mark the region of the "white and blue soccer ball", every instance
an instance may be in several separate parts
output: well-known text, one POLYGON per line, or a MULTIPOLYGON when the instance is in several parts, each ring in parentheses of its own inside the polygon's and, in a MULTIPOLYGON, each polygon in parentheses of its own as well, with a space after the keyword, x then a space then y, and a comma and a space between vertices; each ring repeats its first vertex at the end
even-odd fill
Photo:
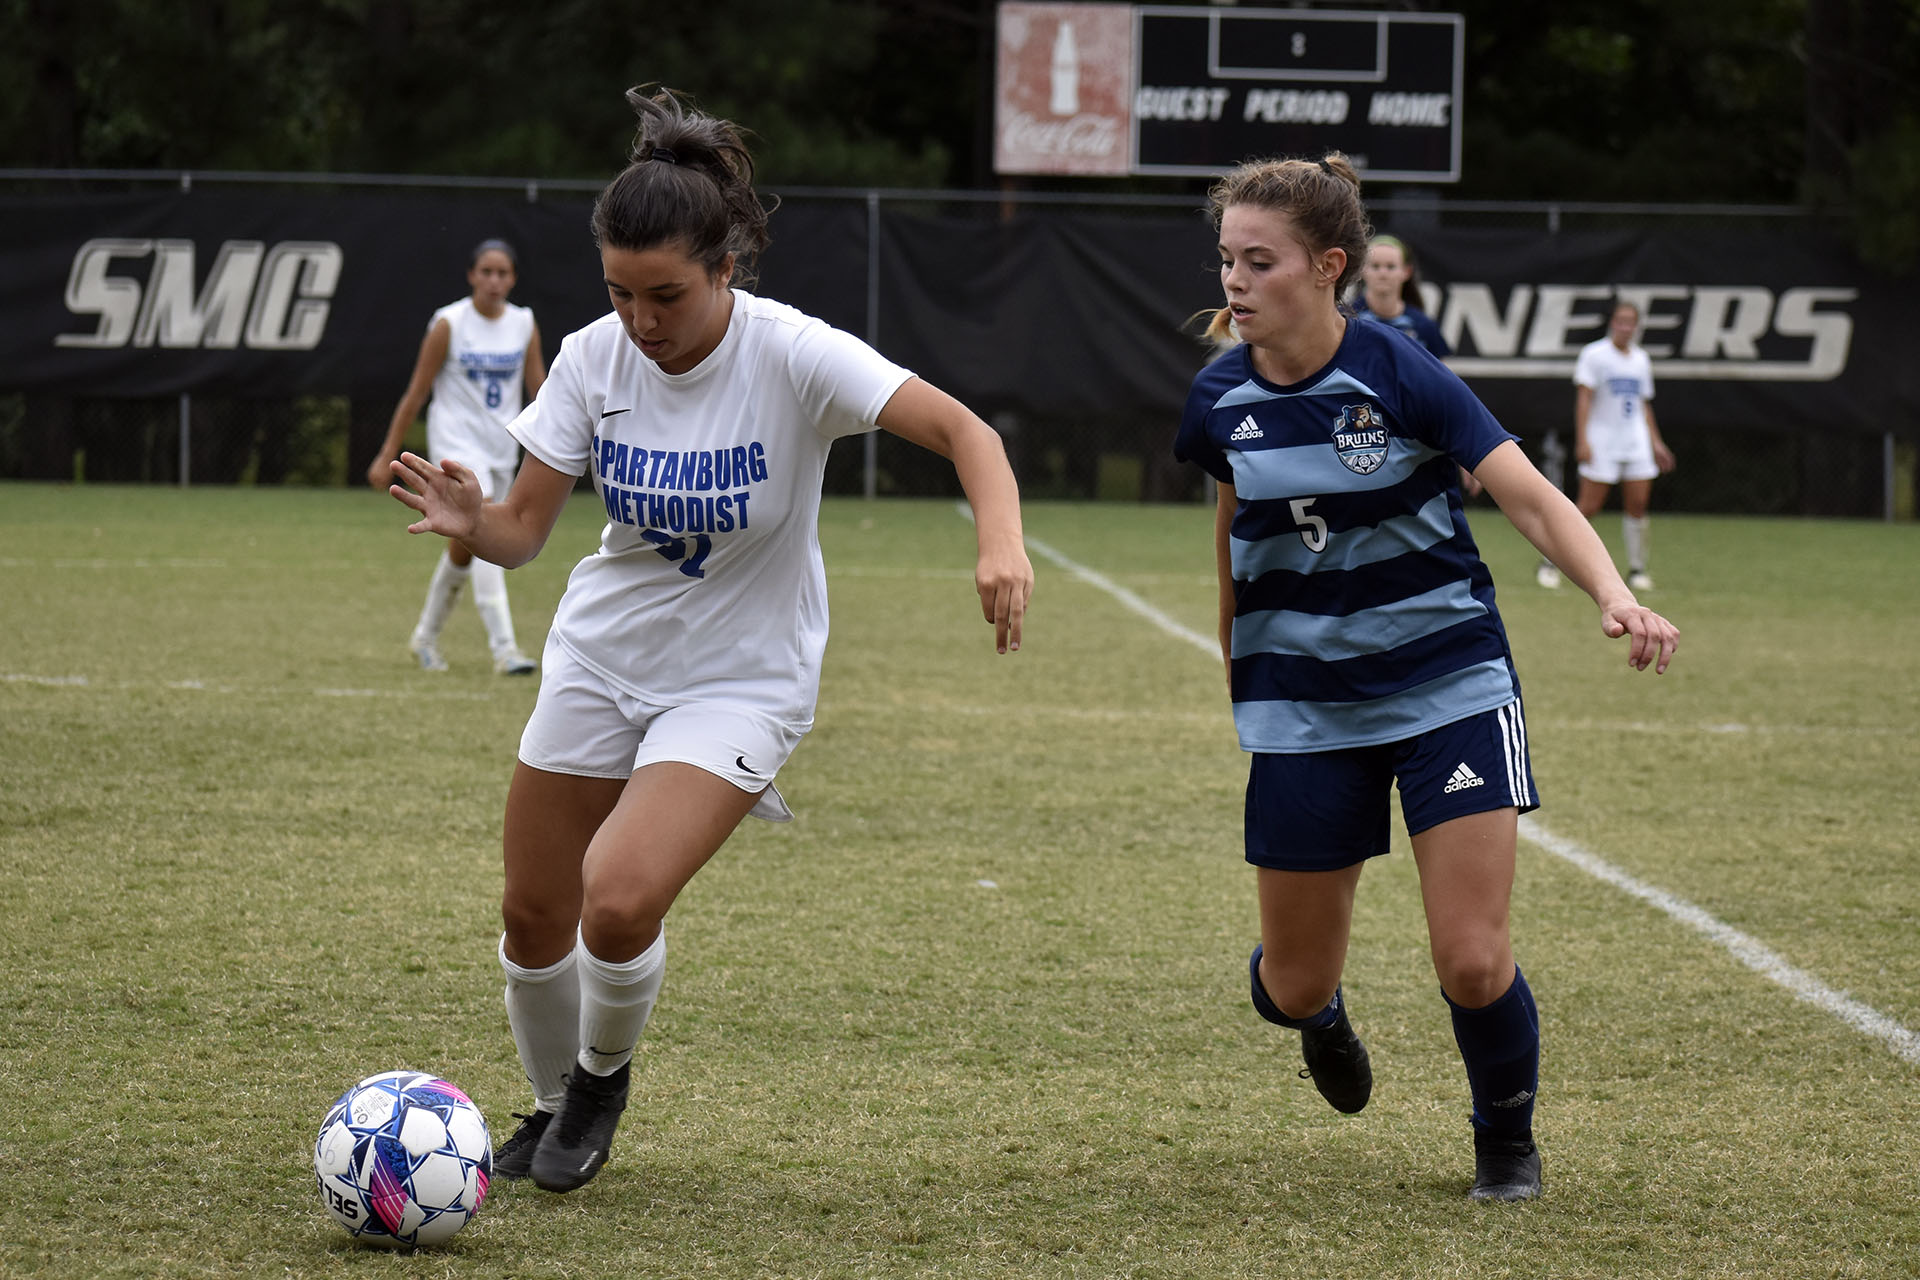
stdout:
POLYGON ((314 1161, 321 1199, 329 1215, 358 1240, 381 1247, 405 1248, 442 1243, 461 1229, 478 1211, 486 1195, 492 1172, 490 1133, 479 1109, 464 1092, 441 1078, 420 1072, 396 1071, 366 1077, 340 1096, 327 1111, 315 1142, 314 1161))

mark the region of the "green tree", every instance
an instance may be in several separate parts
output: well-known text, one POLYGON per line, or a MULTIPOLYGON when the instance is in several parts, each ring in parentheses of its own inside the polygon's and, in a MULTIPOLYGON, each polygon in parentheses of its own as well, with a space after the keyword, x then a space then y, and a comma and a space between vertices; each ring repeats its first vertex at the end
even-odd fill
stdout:
POLYGON ((1654 0, 1576 0, 1566 4, 1518 6, 1493 0, 1446 5, 1465 14, 1468 46, 1462 196, 1486 198, 1785 202, 1794 199, 1801 170, 1803 67, 1794 49, 1807 0, 1695 0, 1683 6, 1654 0))
MULTIPOLYGON (((632 83, 665 82, 756 130, 762 178, 783 185, 986 186, 995 180, 987 164, 995 0, 731 0, 647 6, 556 0, 543 7, 487 0, 0 0, 0 165, 203 168, 601 178, 625 156, 633 125, 618 95, 632 83)), ((1920 253, 1920 0, 1566 0, 1521 6, 1506 0, 1335 0, 1337 7, 1460 11, 1467 21, 1464 180, 1447 194, 1468 198, 1809 202, 1853 210, 1865 253, 1907 263, 1920 253)), ((1103 182, 1103 189, 1198 190, 1195 179, 1103 182)))

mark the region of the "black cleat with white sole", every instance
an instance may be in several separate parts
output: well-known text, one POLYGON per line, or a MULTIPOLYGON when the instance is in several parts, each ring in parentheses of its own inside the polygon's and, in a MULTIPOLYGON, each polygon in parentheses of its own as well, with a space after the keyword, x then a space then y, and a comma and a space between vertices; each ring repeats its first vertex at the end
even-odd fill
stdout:
POLYGON ((536 1187, 562 1193, 577 1189, 593 1179, 609 1157, 612 1139, 629 1097, 630 1062, 609 1075, 598 1076, 578 1067, 569 1075, 567 1093, 560 1111, 541 1138, 531 1160, 531 1175, 536 1187))

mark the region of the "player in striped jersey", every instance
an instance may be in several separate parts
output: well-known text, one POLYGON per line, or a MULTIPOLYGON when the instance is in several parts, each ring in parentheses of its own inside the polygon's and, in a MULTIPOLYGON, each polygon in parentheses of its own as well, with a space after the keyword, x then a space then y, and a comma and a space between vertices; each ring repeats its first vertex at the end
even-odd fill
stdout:
MULTIPOLYGON (((1351 304, 1354 315, 1371 315, 1415 341, 1442 361, 1453 353, 1435 320, 1425 310, 1414 257, 1405 242, 1392 235, 1376 235, 1368 245, 1361 273, 1362 285, 1352 296, 1351 304)), ((1464 496, 1477 497, 1481 486, 1463 466, 1458 473, 1464 496)))
POLYGON ((1369 243, 1362 270, 1363 288, 1353 297, 1352 306, 1355 314, 1369 314, 1406 334, 1437 357, 1444 359, 1452 353, 1438 325, 1425 310, 1418 284, 1417 271, 1410 251, 1402 240, 1390 235, 1378 235, 1369 243))
POLYGON ((1340 983, 1363 862, 1388 850, 1389 791, 1397 783, 1421 883, 1433 959, 1470 1083, 1476 1162, 1473 1199, 1520 1200, 1540 1194, 1540 1161, 1531 1130, 1540 1056, 1537 1009, 1513 956, 1507 924, 1520 813, 1536 806, 1517 680, 1492 585, 1463 515, 1456 471, 1465 466, 1521 531, 1596 600, 1604 635, 1629 638, 1629 665, 1664 671, 1679 643, 1676 627, 1637 603, 1580 511, 1542 477, 1472 392, 1427 351, 1337 303, 1363 258, 1370 230, 1353 168, 1338 152, 1318 161, 1253 162, 1224 177, 1211 192, 1226 300, 1214 328, 1235 330, 1242 342, 1196 376, 1174 450, 1219 481, 1215 537, 1220 586, 1220 630, 1239 740, 1252 757, 1246 804, 1246 856, 1257 868, 1262 937, 1250 960, 1253 1005, 1266 1020, 1302 1031, 1303 1056, 1317 1089, 1341 1112, 1359 1112, 1372 1091, 1368 1054, 1351 1027, 1340 983))

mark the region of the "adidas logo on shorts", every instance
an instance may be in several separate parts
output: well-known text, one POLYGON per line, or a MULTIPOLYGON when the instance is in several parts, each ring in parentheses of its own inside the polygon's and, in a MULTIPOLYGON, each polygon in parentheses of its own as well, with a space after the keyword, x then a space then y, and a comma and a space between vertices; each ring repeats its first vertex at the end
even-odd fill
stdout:
POLYGON ((1264 438, 1264 433, 1249 414, 1236 427, 1229 438, 1230 442, 1239 442, 1264 438))
POLYGON ((1485 779, 1474 773, 1463 761, 1457 767, 1443 789, 1444 793, 1450 794, 1467 789, 1484 785, 1485 779))

